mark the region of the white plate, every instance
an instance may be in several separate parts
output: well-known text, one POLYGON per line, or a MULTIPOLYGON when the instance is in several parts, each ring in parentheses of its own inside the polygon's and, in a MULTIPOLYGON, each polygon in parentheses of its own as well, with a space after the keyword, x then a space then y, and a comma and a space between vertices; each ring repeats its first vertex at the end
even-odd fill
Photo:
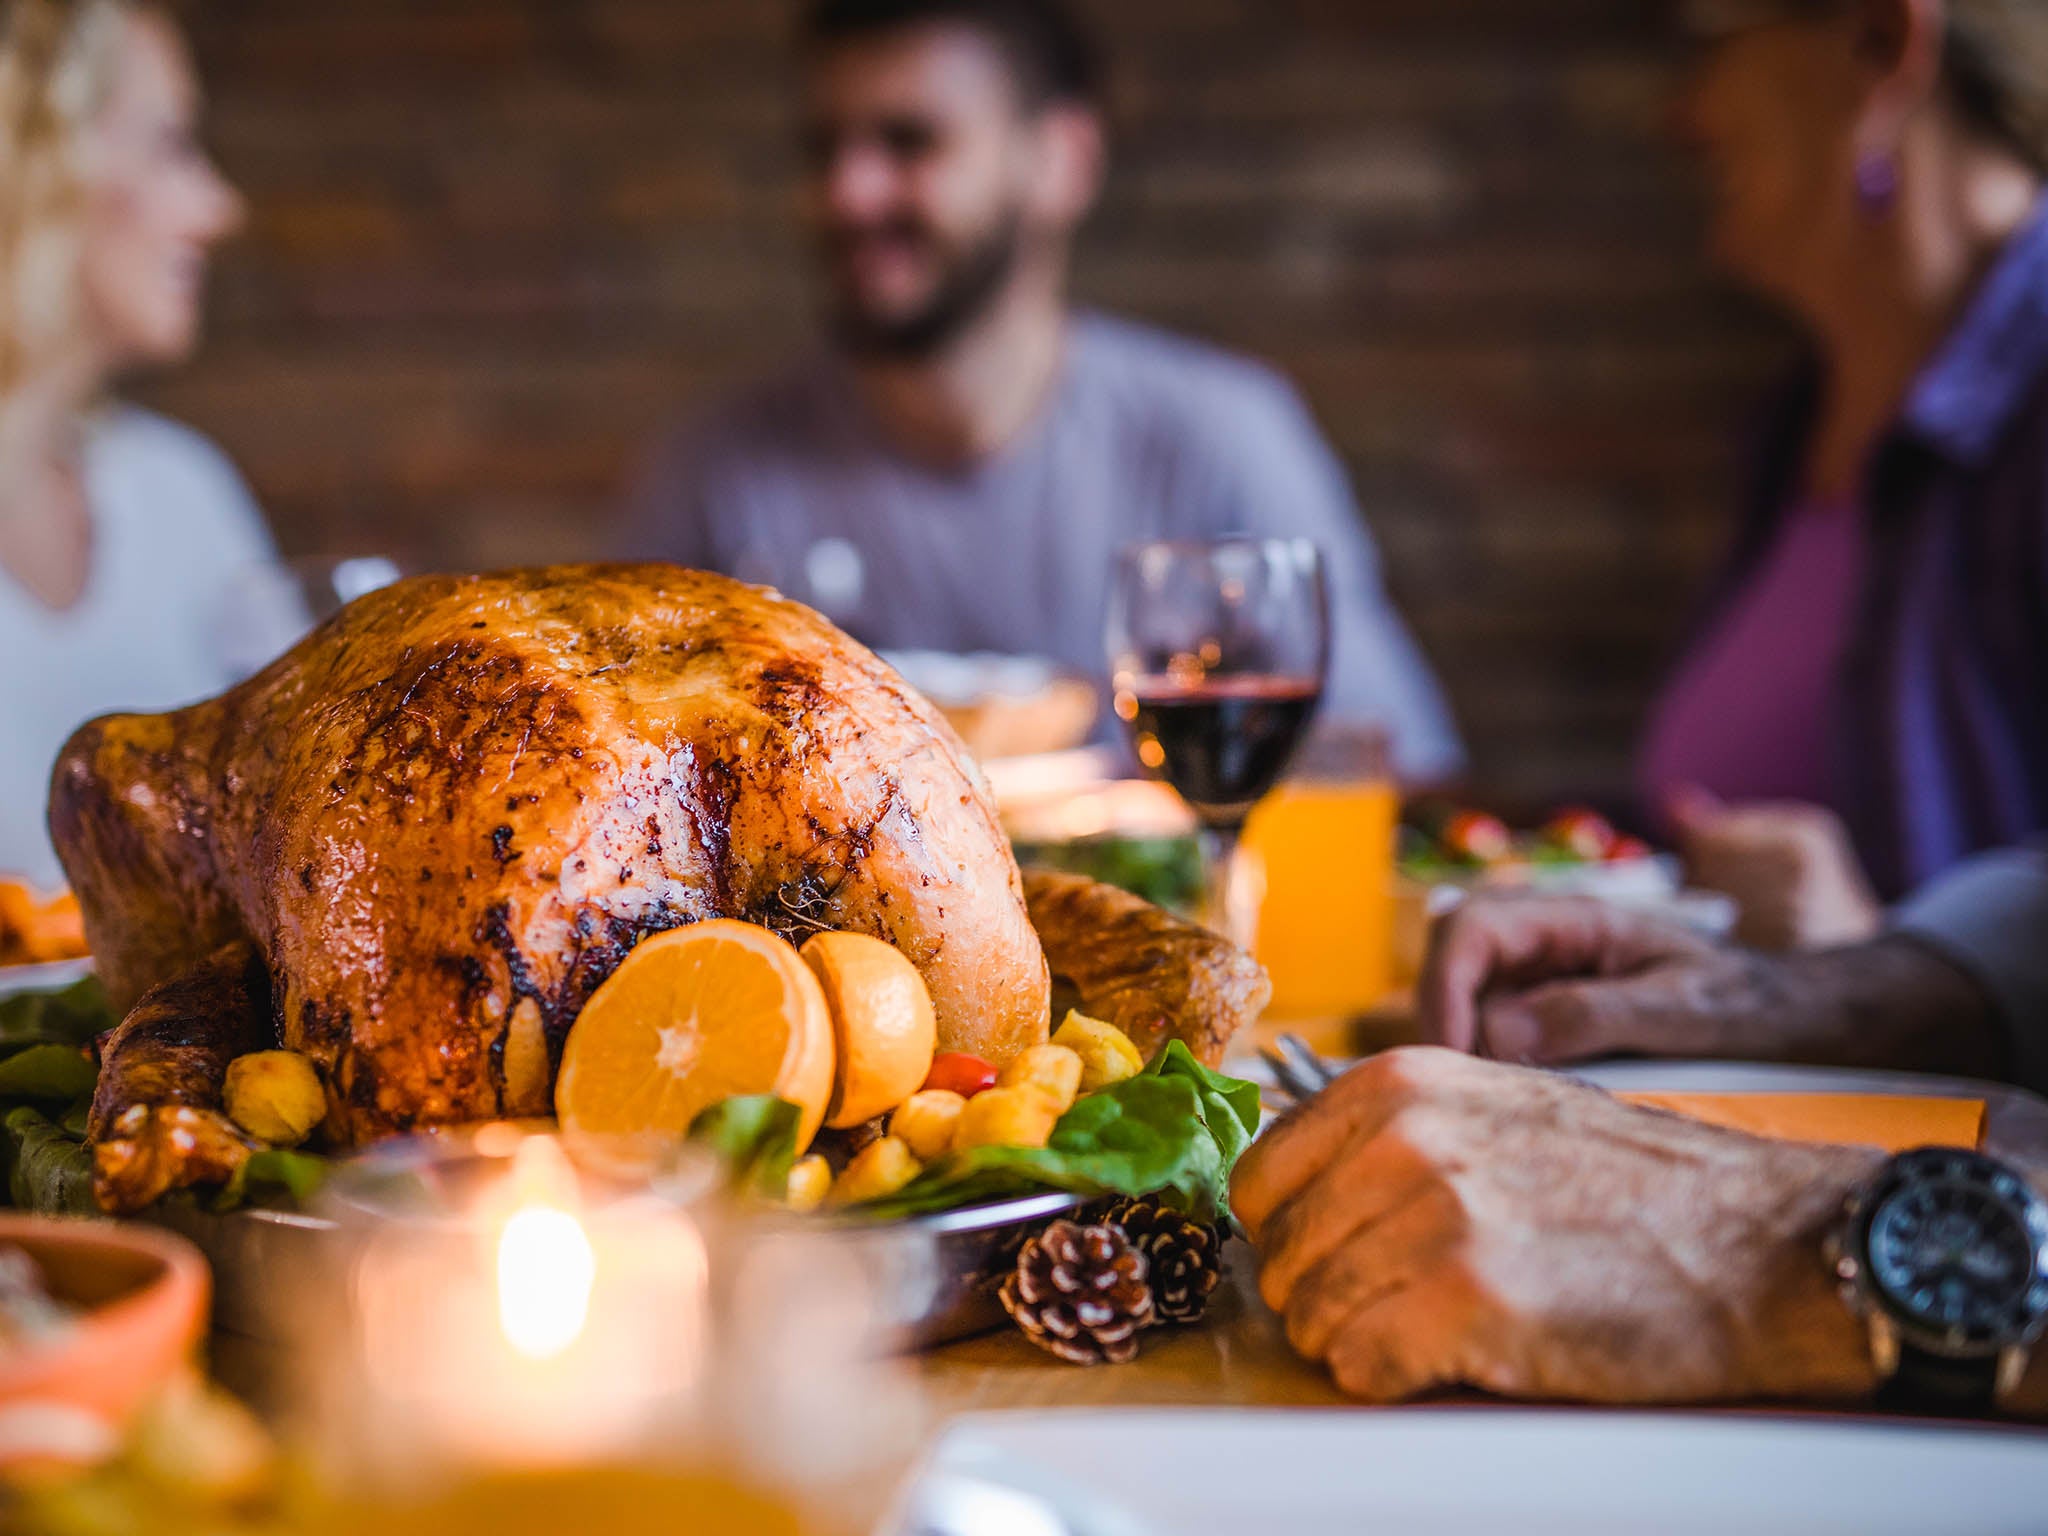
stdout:
MULTIPOLYGON (((2016 1095, 2013 1088, 1970 1079, 1916 1073, 1774 1064, 1649 1059, 1595 1063, 1561 1069, 1563 1074, 1614 1092, 1855 1094, 1977 1098, 2016 1095)), ((1272 1090, 1275 1080, 1270 1067, 1258 1056, 1239 1053, 1225 1063, 1225 1069, 1272 1090)), ((1345 1068, 1355 1063, 1343 1060, 1335 1064, 1345 1068)))
POLYGON ((1080 1488, 1056 1471, 1050 1471, 999 1449, 951 1434, 904 1496, 897 1511, 880 1527, 889 1536, 1152 1536, 1153 1529, 1110 1500, 1080 1488))
POLYGON ((1380 1536, 1693 1536, 2036 1536, 2048 1527, 2048 1433, 1859 1420, 1740 1414, 1656 1414, 1459 1407, 1353 1411, 1143 1411, 1004 1414, 958 1420, 938 1446, 930 1475, 994 1476, 1037 1493, 1056 1487, 1071 1530, 1143 1528, 1164 1536, 1369 1533, 1380 1536))
POLYGON ((31 991, 52 990, 72 985, 92 973, 92 963, 88 958, 35 965, 0 966, 0 998, 31 991))
POLYGON ((1029 699, 1045 691, 1061 673, 1056 663, 1043 658, 993 653, 960 654, 932 651, 907 650, 883 652, 882 658, 914 688, 940 707, 961 707, 993 698, 1029 699))
POLYGON ((2010 1094, 2013 1090, 1973 1080, 1903 1072, 1733 1062, 1642 1060, 1599 1063, 1566 1069, 1567 1074, 1614 1092, 1863 1094, 1880 1095, 1982 1098, 1987 1094, 2010 1094))

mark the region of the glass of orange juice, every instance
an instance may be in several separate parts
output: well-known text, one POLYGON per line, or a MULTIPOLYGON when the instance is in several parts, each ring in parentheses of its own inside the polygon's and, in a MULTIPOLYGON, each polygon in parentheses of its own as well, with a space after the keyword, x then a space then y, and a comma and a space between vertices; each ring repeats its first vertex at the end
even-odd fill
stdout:
POLYGON ((1339 1018, 1365 1011, 1381 1001, 1392 985, 1393 892, 1400 799, 1381 732, 1351 730, 1322 732, 1303 752, 1290 779, 1254 811, 1246 831, 1247 861, 1263 884, 1258 910, 1256 953, 1273 980, 1272 1016, 1284 1019, 1339 1018))

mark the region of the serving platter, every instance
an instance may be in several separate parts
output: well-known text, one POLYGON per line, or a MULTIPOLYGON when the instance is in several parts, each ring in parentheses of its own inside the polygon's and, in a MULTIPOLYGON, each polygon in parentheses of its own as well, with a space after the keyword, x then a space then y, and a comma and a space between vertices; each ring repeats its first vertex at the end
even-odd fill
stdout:
POLYGON ((89 958, 26 965, 0 966, 0 999, 28 992, 55 990, 72 985, 92 974, 93 964, 89 958))
MULTIPOLYGON (((1007 1321, 994 1292, 1025 1241, 1048 1223, 1083 1203, 1064 1192, 1047 1192, 885 1224, 847 1224, 847 1229, 883 1240, 884 1258, 899 1270, 886 1293, 895 1311, 883 1321, 893 1341, 909 1351, 930 1348, 1002 1327, 1007 1321)), ((206 1255, 214 1273, 214 1324, 217 1329, 262 1343, 287 1343, 293 1335, 293 1298, 302 1293, 301 1277, 317 1274, 331 1252, 337 1224, 326 1216, 263 1208, 214 1213, 190 1203, 167 1202, 144 1218, 186 1237, 206 1255)))

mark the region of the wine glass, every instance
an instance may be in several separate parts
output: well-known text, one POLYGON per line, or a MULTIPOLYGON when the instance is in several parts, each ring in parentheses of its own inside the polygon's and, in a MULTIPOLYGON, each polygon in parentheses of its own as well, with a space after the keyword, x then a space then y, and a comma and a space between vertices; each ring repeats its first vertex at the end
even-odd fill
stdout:
POLYGON ((1327 673, 1330 625, 1327 586, 1320 552, 1311 541, 1238 539, 1143 543, 1120 552, 1111 591, 1106 639, 1117 714, 1126 724, 1142 767, 1178 790, 1198 817, 1207 875, 1209 924, 1249 948, 1257 904, 1238 880, 1238 844, 1249 813, 1282 777, 1317 710, 1327 673))

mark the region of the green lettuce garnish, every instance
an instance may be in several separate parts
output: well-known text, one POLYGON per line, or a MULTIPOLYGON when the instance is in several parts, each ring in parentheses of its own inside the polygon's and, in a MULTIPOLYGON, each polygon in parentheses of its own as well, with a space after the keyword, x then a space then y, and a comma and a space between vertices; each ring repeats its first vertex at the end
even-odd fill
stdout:
POLYGON ((1062 1117, 1045 1148, 980 1147, 942 1159, 898 1193, 858 1208, 862 1214, 880 1219, 916 1216, 1050 1190, 1089 1196, 1154 1196, 1200 1220, 1212 1220, 1224 1212, 1230 1171, 1257 1131, 1260 1110, 1258 1085, 1205 1069, 1183 1042, 1174 1041, 1138 1076, 1082 1098, 1062 1117))
MULTIPOLYGON (((6 1169, 5 1194, 14 1207, 49 1213, 98 1213, 91 1192, 91 1155, 85 1144, 87 1118, 98 1071, 87 1052, 93 1041, 121 1022, 98 980, 91 977, 61 991, 26 993, 0 1000, 0 1166, 6 1169)), ((294 1149, 255 1150, 229 1181, 204 1199, 208 1209, 221 1213, 252 1203, 305 1204, 316 1193, 333 1165, 328 1158, 294 1149)))
POLYGON ((307 1204, 324 1184, 332 1168, 331 1160, 321 1155, 283 1148, 266 1148, 253 1152, 208 1202, 208 1209, 220 1214, 253 1203, 268 1203, 280 1195, 298 1207, 307 1204))
POLYGON ((28 1046, 0 1060, 0 1102, 33 1101, 68 1105, 93 1093, 98 1070, 79 1047, 53 1043, 28 1046))
POLYGON ((19 994, 0 1000, 0 1165, 6 1169, 5 1197, 14 1207, 58 1214, 90 1214, 98 1211, 91 1194, 91 1157, 84 1143, 84 1125, 98 1071, 87 1054, 92 1041, 120 1022, 97 978, 88 978, 62 990, 19 994))
POLYGON ((786 1194, 790 1171, 796 1159, 796 1145, 801 1119, 798 1107, 769 1094, 728 1099, 703 1111, 691 1125, 689 1139, 717 1153, 728 1164, 735 1189, 778 1200, 786 1194))
MULTIPOLYGON (((902 1191, 853 1209, 873 1219, 900 1219, 1053 1191, 1089 1196, 1156 1196, 1199 1219, 1213 1220, 1223 1213, 1230 1171, 1258 1128, 1260 1110, 1258 1085, 1206 1069, 1182 1042, 1172 1041, 1140 1075, 1082 1098, 1061 1118, 1045 1148, 983 1147, 954 1154, 934 1164, 902 1191)), ((691 1127, 691 1139, 718 1152, 732 1168, 735 1187, 773 1199, 782 1197, 794 1159, 800 1111, 771 1095, 730 1099, 705 1111, 691 1127)))
POLYGON ((92 1193, 92 1159, 85 1145, 35 1108, 22 1107, 9 1111, 0 1125, 5 1131, 8 1197, 14 1206, 47 1214, 98 1214, 98 1208, 92 1193))
POLYGON ((22 993, 0 1000, 0 1055, 34 1045, 62 1045, 83 1049, 120 1022, 98 979, 91 977, 58 991, 22 993))

